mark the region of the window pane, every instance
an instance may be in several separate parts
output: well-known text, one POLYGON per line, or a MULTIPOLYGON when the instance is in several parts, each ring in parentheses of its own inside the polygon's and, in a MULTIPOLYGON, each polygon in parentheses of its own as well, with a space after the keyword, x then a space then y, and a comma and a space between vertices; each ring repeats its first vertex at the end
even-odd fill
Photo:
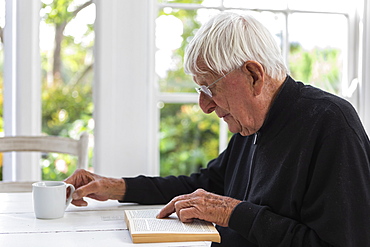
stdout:
POLYGON ((224 5, 225 7, 236 8, 258 9, 285 9, 287 5, 287 0, 275 1, 277 0, 261 0, 257 1, 253 0, 224 0, 224 5))
MULTIPOLYGON (((40 11, 41 20, 40 25, 40 42, 42 77, 42 132, 48 135, 71 137, 77 139, 82 131, 86 131, 92 134, 93 130, 93 121, 92 116, 93 108, 92 95, 93 69, 93 55, 95 10, 95 5, 86 0, 75 0, 61 1, 43 0, 43 5, 40 11)), ((75 169, 77 160, 61 154, 53 154, 43 158, 45 159, 42 163, 42 178, 48 180, 59 180, 66 177, 75 169)), ((89 153, 90 161, 92 155, 89 153)))
POLYGON ((184 51, 186 46, 200 26, 203 23, 213 15, 219 12, 218 10, 210 9, 189 10, 166 8, 161 10, 157 19, 156 20, 156 45, 157 47, 155 69, 157 74, 160 91, 165 92, 194 92, 194 83, 191 76, 184 74, 183 61, 184 51))
POLYGON ((245 13, 253 16, 265 26, 274 36, 276 41, 281 48, 283 48, 283 43, 286 23, 286 19, 284 14, 277 12, 264 11, 260 12, 254 11, 249 11, 245 13))
POLYGON ((199 168, 207 165, 207 162, 218 156, 218 148, 219 118, 214 114, 205 115, 197 104, 162 104, 160 122, 160 176, 175 175, 188 175, 199 170, 199 168))
POLYGON ((311 84, 336 94, 340 94, 342 79, 346 69, 343 65, 343 59, 345 59, 348 35, 348 29, 347 20, 343 15, 320 14, 298 14, 292 14, 289 18, 289 35, 290 43, 289 66, 291 71, 291 75, 296 79, 301 80, 305 83, 311 84))

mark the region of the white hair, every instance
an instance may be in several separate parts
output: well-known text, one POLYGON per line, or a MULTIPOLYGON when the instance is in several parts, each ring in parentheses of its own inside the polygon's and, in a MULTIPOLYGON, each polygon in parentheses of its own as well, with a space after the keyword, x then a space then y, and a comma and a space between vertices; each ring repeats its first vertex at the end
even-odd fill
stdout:
POLYGON ((203 70, 197 65, 201 59, 209 69, 217 74, 225 74, 225 72, 230 71, 241 66, 247 61, 251 60, 259 62, 264 68, 266 73, 270 76, 275 79, 283 80, 289 72, 283 60, 280 49, 271 33, 259 22, 254 17, 228 12, 222 12, 211 19, 200 28, 186 48, 184 68, 186 73, 193 75, 197 73, 206 73, 205 67, 203 70))

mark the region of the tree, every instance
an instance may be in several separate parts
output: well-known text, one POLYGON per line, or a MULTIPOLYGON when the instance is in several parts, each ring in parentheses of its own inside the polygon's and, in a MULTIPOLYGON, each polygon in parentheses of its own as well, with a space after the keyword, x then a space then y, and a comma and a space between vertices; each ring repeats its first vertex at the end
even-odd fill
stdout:
MULTIPOLYGON (((62 55, 61 57, 62 49, 62 42, 65 38, 63 33, 67 25, 70 21, 74 19, 79 12, 93 3, 94 1, 90 0, 81 5, 77 7, 73 11, 69 11, 69 7, 74 0, 55 0, 47 4, 43 3, 42 8, 46 9, 51 9, 51 11, 46 11, 44 18, 45 22, 49 24, 54 25, 55 29, 55 38, 54 36, 55 46, 53 56, 53 72, 52 74, 54 79, 53 82, 57 81, 62 80, 61 74, 62 60, 62 55)), ((91 66, 88 66, 87 69, 91 69, 91 66)))
MULTIPOLYGON (((55 31, 54 41, 55 45, 52 52, 47 51, 43 51, 41 55, 43 76, 42 93, 42 132, 49 135, 66 136, 76 138, 80 132, 85 131, 92 133, 92 115, 93 111, 92 92, 92 75, 93 60, 87 58, 92 57, 93 49, 93 42, 87 44, 75 42, 75 38, 71 36, 66 36, 64 32, 68 24, 84 9, 91 5, 93 1, 87 1, 80 5, 76 6, 74 0, 56 0, 42 5, 44 15, 42 21, 53 27, 55 31), (51 58, 49 54, 53 54, 51 58)), ((46 180, 63 180, 75 170, 77 160, 68 155, 56 154, 52 154, 44 158, 42 178, 46 180)), ((93 25, 88 25, 87 30, 84 36, 88 36, 93 30, 93 25)), ((92 156, 91 149, 88 157, 92 156)))

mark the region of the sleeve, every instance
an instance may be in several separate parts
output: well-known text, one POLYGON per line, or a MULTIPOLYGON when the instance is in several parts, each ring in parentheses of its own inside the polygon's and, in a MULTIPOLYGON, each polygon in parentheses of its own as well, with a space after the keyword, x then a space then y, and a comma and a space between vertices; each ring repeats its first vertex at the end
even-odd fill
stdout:
POLYGON ((245 238, 259 246, 341 246, 345 247, 352 246, 361 247, 370 246, 370 236, 369 232, 370 226, 370 178, 369 157, 370 151, 369 142, 365 133, 361 138, 354 130, 343 129, 326 137, 319 147, 311 163, 310 180, 303 198, 300 219, 295 220, 276 213, 267 206, 253 204, 246 201, 242 202, 234 209, 229 222, 229 227, 239 233, 245 238))
POLYGON ((207 168, 201 169, 199 173, 194 173, 189 176, 184 176, 152 177, 140 176, 132 178, 124 178, 126 183, 126 193, 123 202, 134 202, 142 204, 164 204, 169 202, 174 197, 179 195, 191 193, 197 189, 201 188, 209 192, 221 195, 224 195, 224 183, 226 166, 233 146, 235 145, 236 135, 233 135, 226 150, 220 154, 217 158, 208 163, 207 168))
POLYGON ((127 177, 123 178, 126 183, 126 193, 123 202, 134 202, 142 204, 164 204, 169 202, 174 197, 179 195, 191 193, 197 189, 200 188, 204 189, 210 192, 222 195, 224 192, 224 174, 226 164, 225 160, 230 151, 226 150, 216 158, 208 163, 207 168, 201 169, 199 173, 194 173, 189 176, 180 176, 154 177, 140 176, 132 178, 127 177))

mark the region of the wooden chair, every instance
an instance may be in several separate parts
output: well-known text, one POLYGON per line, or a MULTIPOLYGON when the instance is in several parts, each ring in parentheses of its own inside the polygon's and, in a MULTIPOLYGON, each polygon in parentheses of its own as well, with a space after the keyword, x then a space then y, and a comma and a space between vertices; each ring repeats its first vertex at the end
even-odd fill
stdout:
MULTIPOLYGON (((4 137, 0 138, 0 152, 27 151, 49 153, 61 153, 73 155, 78 157, 78 161, 77 168, 88 169, 88 135, 85 131, 80 135, 80 139, 78 140, 70 138, 53 136, 12 136, 4 137)), ((28 192, 32 191, 32 183, 35 181, 20 182, 14 181, 16 182, 0 182, 0 192, 28 192)))

